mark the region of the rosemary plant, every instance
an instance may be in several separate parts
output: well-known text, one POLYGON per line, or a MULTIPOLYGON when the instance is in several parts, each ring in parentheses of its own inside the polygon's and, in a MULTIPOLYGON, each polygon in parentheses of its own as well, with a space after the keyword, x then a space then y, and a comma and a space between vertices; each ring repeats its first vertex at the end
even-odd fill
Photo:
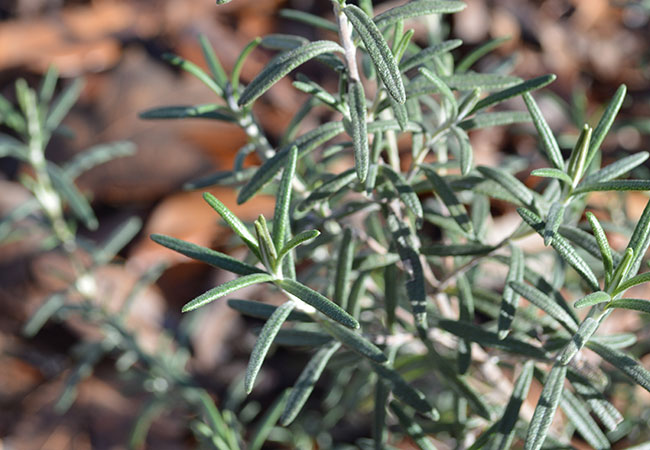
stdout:
MULTIPOLYGON (((240 276, 188 301, 182 311, 193 311, 245 287, 260 284, 287 299, 279 306, 252 300, 228 299, 229 306, 245 315, 265 319, 245 373, 243 390, 251 394, 272 344, 311 347, 314 351, 289 392, 282 394, 250 432, 218 413, 207 393, 188 382, 183 361, 173 367, 142 351, 110 317, 101 322, 122 337, 109 350, 131 351, 141 360, 149 377, 164 378, 166 388, 154 398, 163 405, 180 398, 207 411, 206 420, 195 423, 196 435, 216 448, 260 448, 266 439, 302 448, 344 446, 330 431, 344 419, 350 423, 363 413, 372 414, 372 431, 353 442, 363 448, 392 448, 406 435, 420 448, 508 448, 522 441, 524 449, 571 448, 572 439, 583 439, 591 448, 606 449, 629 433, 648 433, 641 419, 624 418, 611 401, 611 385, 629 383, 650 391, 650 372, 625 349, 636 342, 633 334, 598 334, 599 328, 617 308, 650 313, 650 301, 623 297, 627 290, 650 280, 649 273, 640 273, 650 240, 650 205, 637 220, 611 221, 588 202, 595 191, 644 191, 650 189, 650 180, 620 179, 646 161, 647 152, 630 155, 602 168, 600 148, 624 100, 626 88, 621 85, 594 127, 585 124, 572 150, 564 154, 531 93, 556 79, 552 74, 525 81, 505 73, 472 72, 473 64, 502 41, 488 42, 457 62, 451 53, 462 42, 443 39, 441 17, 464 9, 461 1, 411 0, 375 16, 371 0, 361 0, 357 6, 334 0, 332 21, 303 12, 283 11, 284 16, 323 30, 330 39, 311 42, 302 37, 277 34, 253 40, 244 50, 228 76, 205 37, 200 39, 209 72, 179 57, 170 55, 169 61, 199 78, 220 100, 207 105, 160 107, 141 114, 146 119, 200 118, 235 123, 245 131, 249 142, 237 152, 234 168, 188 184, 192 190, 215 184, 239 186, 238 203, 244 203, 261 194, 276 195, 273 217, 260 216, 253 224, 245 224, 214 196, 205 193, 205 199, 250 250, 243 260, 169 236, 152 235, 156 243, 240 276), (475 166, 469 131, 477 129, 532 121, 539 136, 539 149, 548 166, 528 173, 541 181, 533 188, 520 180, 519 172, 529 172, 527 160, 514 160, 495 167, 475 166), (292 85, 309 96, 275 146, 255 118, 254 105, 276 82, 312 59, 325 66, 339 87, 334 93, 301 74, 292 85), (522 222, 505 237, 493 239, 491 203, 495 199, 514 205, 522 222), (240 79, 242 65, 257 46, 280 52, 246 85, 240 79), (605 231, 619 230, 631 236, 625 249, 611 248, 605 231), (317 105, 328 109, 322 124, 305 132, 300 128, 306 116, 318 114, 317 105), (534 378, 544 387, 533 411, 523 407, 534 378), (548 249, 540 253, 525 251, 521 239, 536 233, 548 249), (409 23, 427 15, 428 41, 416 39, 409 23), (319 382, 326 392, 321 407, 305 405, 319 382), (522 96, 526 111, 503 110, 506 100, 522 96), (584 361, 589 351, 610 365, 600 367, 584 361), (244 168, 244 158, 255 151, 261 165, 244 168), (564 410, 566 420, 552 422, 558 409, 564 410)), ((35 174, 23 181, 35 195, 32 210, 12 213, 12 220, 40 210, 61 247, 73 258, 79 241, 63 217, 63 201, 85 226, 97 226, 92 211, 71 182, 82 163, 59 168, 43 160, 44 145, 72 101, 66 95, 48 112, 37 105, 47 104, 54 87, 49 75, 39 98, 21 82, 17 84, 22 116, 2 103, 4 122, 25 138, 24 144, 5 139, 1 150, 32 165, 35 174)), ((86 267, 82 266, 70 288, 92 305, 86 267)), ((119 246, 109 244, 98 250, 106 264, 119 246)))

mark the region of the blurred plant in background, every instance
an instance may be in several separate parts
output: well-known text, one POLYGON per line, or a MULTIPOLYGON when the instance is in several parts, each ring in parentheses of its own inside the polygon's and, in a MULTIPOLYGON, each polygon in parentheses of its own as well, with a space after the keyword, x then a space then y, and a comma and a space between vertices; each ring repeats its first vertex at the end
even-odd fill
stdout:
POLYGON ((221 100, 213 103, 154 108, 141 114, 144 119, 196 118, 227 123, 242 129, 248 142, 236 152, 232 168, 185 184, 188 190, 220 185, 239 187, 238 202, 244 203, 261 193, 275 196, 274 212, 248 225, 212 193, 203 196, 248 250, 224 253, 158 233, 152 240, 187 256, 239 275, 188 302, 182 311, 190 311, 228 295, 227 306, 251 318, 256 338, 247 367, 220 387, 191 358, 203 310, 176 321, 173 315, 155 318, 163 325, 151 342, 135 318, 152 314, 136 307, 141 294, 167 269, 163 263, 147 268, 117 304, 102 286, 102 268, 123 263, 118 255, 142 227, 138 218, 127 219, 107 239, 89 239, 79 228, 95 229, 99 224, 86 197, 76 188, 75 178, 93 166, 134 152, 127 142, 95 146, 62 165, 45 159, 45 147, 53 133, 71 134, 60 123, 80 93, 81 83, 75 81, 55 99, 56 73, 50 69, 37 93, 21 80, 16 83, 17 108, 0 98, 0 117, 11 132, 0 140, 0 154, 21 161, 20 180, 32 197, 0 221, 0 246, 38 235, 36 252, 64 254, 65 267, 55 271, 65 287, 50 295, 23 328, 26 336, 35 336, 47 321, 63 322, 78 334, 74 361, 56 408, 63 413, 70 407, 83 380, 108 361, 120 375, 120 384, 143 405, 131 434, 131 447, 144 446, 150 425, 162 421, 183 428, 187 445, 220 448, 361 448, 511 448, 624 447, 648 440, 649 403, 643 398, 650 386, 650 374, 637 359, 648 355, 648 317, 624 310, 648 312, 648 300, 621 298, 628 289, 637 289, 650 279, 644 272, 650 220, 647 206, 638 222, 629 206, 647 201, 648 179, 644 153, 605 155, 599 149, 610 129, 627 144, 646 131, 647 119, 627 118, 613 122, 627 94, 623 85, 600 111, 590 112, 584 90, 576 87, 568 103, 544 91, 571 123, 556 139, 531 92, 555 81, 552 74, 525 81, 511 74, 515 57, 493 54, 508 41, 500 37, 467 50, 459 39, 448 39, 447 14, 464 10, 464 2, 424 0, 386 5, 361 0, 358 6, 333 1, 334 21, 300 11, 281 10, 281 16, 329 39, 312 41, 298 35, 277 34, 255 39, 245 47, 227 73, 205 37, 199 39, 208 71, 177 55, 166 60, 195 76, 221 100), (301 65, 292 87, 308 96, 282 133, 264 128, 264 93, 301 65), (506 147, 490 162, 481 155, 475 133, 511 124, 516 136, 530 135, 532 121, 540 138, 535 152, 514 156, 506 147), (258 48, 280 52, 248 84, 242 74, 258 48), (242 291, 259 301, 231 298, 234 291, 257 284, 262 289, 242 291), (264 371, 276 359, 293 362, 275 369, 277 380, 264 371), (516 209, 519 221, 505 221, 503 212, 516 209), (475 69, 489 59, 489 73, 475 69), (573 309, 590 307, 588 315, 573 309))

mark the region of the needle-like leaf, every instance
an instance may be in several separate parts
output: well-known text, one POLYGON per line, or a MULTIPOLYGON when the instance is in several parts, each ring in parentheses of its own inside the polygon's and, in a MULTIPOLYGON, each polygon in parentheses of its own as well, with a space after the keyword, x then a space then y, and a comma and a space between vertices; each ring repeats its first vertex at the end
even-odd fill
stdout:
POLYGON ((354 147, 355 168, 359 182, 364 182, 368 174, 369 162, 369 155, 368 134, 366 122, 367 118, 367 114, 366 99, 363 87, 360 81, 352 80, 348 86, 348 99, 350 114, 350 120, 349 125, 354 147))
POLYGON ((390 9, 379 15, 374 18, 375 23, 380 27, 386 27, 407 19, 432 14, 448 14, 462 11, 466 6, 465 2, 448 0, 416 0, 390 9))
POLYGON ((182 312, 186 312, 194 310, 207 304, 230 293, 248 286, 261 283, 273 281, 274 278, 268 274, 250 274, 238 278, 225 283, 212 289, 197 297, 182 307, 182 312))
POLYGON ((541 449, 552 421, 554 415, 561 400, 561 396, 564 386, 564 381, 567 370, 567 366, 559 365, 555 365, 548 376, 535 410, 529 427, 524 446, 524 450, 537 450, 541 449))
POLYGON ((257 340, 250 357, 245 377, 245 390, 248 395, 254 387, 255 380, 270 347, 281 326, 295 307, 295 304, 291 299, 277 308, 265 324, 257 340))
POLYGON ((405 103, 406 97, 400 71, 391 50, 377 26, 366 14, 363 10, 353 5, 347 5, 343 10, 350 22, 361 38, 377 72, 388 92, 397 103, 405 103))
POLYGON ((289 152, 288 159, 285 166, 276 197, 276 202, 273 220, 273 242, 277 250, 283 249, 284 245, 285 237, 290 231, 289 210, 291 202, 292 190, 292 183, 296 169, 298 150, 297 146, 292 146, 289 152))
POLYGON ((542 114, 537 104, 531 94, 527 92, 523 94, 523 98, 530 113, 545 150, 547 158, 551 161, 556 168, 560 170, 564 170, 564 160, 556 140, 548 124, 542 114))

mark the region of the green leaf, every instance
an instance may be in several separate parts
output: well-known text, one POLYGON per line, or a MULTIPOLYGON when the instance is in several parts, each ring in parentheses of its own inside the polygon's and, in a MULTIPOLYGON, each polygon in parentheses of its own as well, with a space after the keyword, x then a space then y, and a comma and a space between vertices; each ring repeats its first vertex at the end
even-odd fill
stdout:
MULTIPOLYGON (((634 276, 638 271, 642 259, 645 255, 650 244, 650 200, 646 205, 643 212, 636 225, 627 247, 633 250, 634 260, 629 271, 629 275, 634 276)), ((625 279, 620 280, 625 282, 625 279)))
POLYGON ((557 202, 553 202, 550 208, 547 216, 543 234, 544 241, 544 245, 547 246, 551 244, 562 222, 564 217, 565 207, 563 203, 557 202))
POLYGON ((441 79, 428 69, 424 67, 420 67, 418 70, 420 74, 429 80, 436 88, 436 89, 441 95, 449 104, 451 108, 451 112, 448 118, 453 120, 457 117, 458 111, 458 104, 456 98, 452 92, 449 88, 441 79))
POLYGON ((190 118, 211 119, 234 123, 237 120, 227 108, 223 106, 215 104, 204 104, 191 106, 184 105, 172 106, 168 106, 150 109, 140 113, 139 117, 146 120, 161 119, 173 119, 190 118))
POLYGON ((607 438, 600 429, 600 428, 591 416, 585 404, 568 390, 563 390, 562 397, 560 404, 570 422, 574 425, 582 437, 596 450, 603 450, 610 449, 611 445, 607 438))
POLYGON ((612 365, 624 373, 642 387, 650 392, 650 373, 641 363, 625 353, 594 341, 590 341, 585 345, 595 352, 612 365))
MULTIPOLYGON (((469 280, 465 274, 460 274, 457 279, 459 307, 459 320, 470 323, 472 323, 474 319, 474 300, 469 280)), ((458 352, 458 370, 460 374, 465 374, 469 368, 471 361, 471 341, 460 338, 458 352)))
POLYGON ((232 90, 237 96, 239 88, 240 74, 244 63, 249 54, 259 45, 262 39, 259 37, 257 37, 244 47, 244 48, 239 55, 232 69, 231 74, 231 84, 232 90))
POLYGON ((371 362, 372 369, 381 377, 389 382, 394 396, 402 402, 423 414, 430 414, 433 420, 437 420, 439 416, 438 411, 430 405, 423 393, 409 385, 397 371, 385 364, 380 364, 371 362))
POLYGON ((291 239, 285 243, 284 247, 278 252, 278 261, 282 260, 286 254, 298 246, 307 241, 315 238, 321 234, 318 230, 307 230, 298 234, 291 239))
POLYGON ((524 184, 511 174, 500 168, 493 167, 479 166, 477 168, 481 174, 499 184, 525 205, 529 206, 533 204, 534 198, 532 191, 527 187, 524 184))
POLYGON ((427 47, 416 53, 408 59, 404 60, 400 63, 400 70, 404 72, 421 65, 438 55, 443 53, 447 53, 456 48, 460 47, 463 42, 459 39, 452 39, 427 47))
MULTIPOLYGON (((560 225, 558 232, 565 238, 582 248, 596 259, 601 259, 602 255, 600 246, 596 237, 578 227, 572 226, 560 225)), ((622 257, 616 252, 615 252, 611 255, 613 263, 618 263, 622 257)))
POLYGON ((501 45, 501 44, 510 40, 510 36, 502 36, 504 37, 499 37, 486 42, 474 49, 460 60, 456 66, 455 71, 458 72, 466 72, 476 61, 501 45))
POLYGON ((553 168, 544 168, 540 169, 532 170, 531 175, 540 177, 553 178, 563 181, 568 185, 572 185, 572 181, 571 177, 562 170, 553 168))
POLYGON ((31 316, 22 328, 22 334, 30 339, 35 336, 47 322, 53 316, 63 307, 65 306, 66 298, 60 291, 49 296, 31 316))
POLYGON ((397 267, 394 263, 385 267, 383 273, 384 287, 385 292, 384 299, 386 314, 386 325, 388 329, 392 331, 396 318, 396 310, 398 302, 399 293, 398 288, 398 279, 399 275, 397 267))
POLYGON ((291 294, 320 311, 322 313, 341 324, 354 329, 359 328, 359 323, 343 309, 319 293, 302 284, 290 279, 278 280, 275 282, 280 288, 291 294))
POLYGON ((386 165, 381 165, 380 168, 382 173, 391 183, 394 187, 402 201, 415 216, 418 228, 421 226, 423 219, 423 213, 422 206, 418 197, 401 173, 395 171, 390 167, 386 165))
POLYGON ((301 36, 286 34, 270 34, 263 37, 260 44, 263 47, 270 50, 278 50, 282 51, 291 50, 309 43, 308 39, 301 36))
POLYGON ((460 149, 459 162, 461 173, 461 175, 465 176, 469 174, 472 168, 473 162, 473 151, 470 142, 469 138, 466 132, 460 128, 456 126, 452 126, 451 131, 454 135, 459 145, 460 149))
POLYGON ((426 166, 421 166, 424 170, 426 177, 433 186, 434 190, 441 200, 444 203, 452 217, 463 230, 471 236, 474 236, 474 230, 464 205, 460 202, 451 188, 445 180, 434 170, 426 166))
MULTIPOLYGON (((499 92, 497 92, 479 101, 473 108, 472 113, 500 103, 516 96, 526 94, 530 91, 540 89, 553 82, 557 78, 553 73, 522 82, 499 92)), ((530 115, 533 115, 532 110, 530 115)))
POLYGON ((575 369, 569 368, 567 376, 576 392, 583 399, 584 399, 594 413, 607 428, 610 431, 615 430, 619 424, 625 419, 619 412, 594 385, 594 383, 586 377, 576 371, 575 369))
POLYGON ((502 349, 506 351, 542 360, 548 359, 545 350, 509 336, 501 340, 496 333, 486 330, 477 325, 459 320, 458 321, 447 319, 436 319, 436 326, 456 336, 479 344, 488 347, 492 347, 502 349))
POLYGON ((294 328, 292 329, 280 329, 274 340, 276 345, 294 347, 319 347, 329 343, 333 340, 328 334, 307 329, 300 329, 294 328))
POLYGON ((523 94, 523 98, 530 113, 538 133, 540 137, 548 159, 557 169, 562 170, 564 169, 564 160, 556 140, 551 129, 542 114, 537 104, 531 94, 527 92, 523 94))
POLYGON ((496 126, 510 125, 516 123, 523 123, 532 121, 529 112, 515 111, 499 111, 497 112, 486 112, 477 114, 470 118, 462 121, 458 123, 458 127, 466 131, 496 126))
POLYGON ((525 265, 524 256, 521 248, 516 245, 510 245, 511 255, 508 273, 506 279, 506 283, 503 291, 501 304, 498 321, 498 338, 503 339, 509 334, 511 325, 514 319, 516 310, 519 302, 519 295, 510 284, 512 282, 522 282, 524 277, 524 269, 525 265))
POLYGON ((410 436, 420 449, 425 450, 435 450, 436 448, 433 444, 427 437, 425 433, 419 425, 410 417, 404 411, 397 402, 393 401, 390 404, 390 408, 398 419, 400 426, 405 430, 406 434, 410 436))
POLYGON ((638 311, 650 314, 650 301, 643 299, 636 299, 626 298, 622 299, 614 300, 607 304, 607 309, 616 308, 625 309, 638 311))
POLYGON ((464 244, 452 244, 448 245, 444 244, 435 244, 420 248, 420 254, 430 256, 465 256, 484 255, 489 253, 495 249, 495 247, 478 243, 468 243, 464 244))
POLYGON ((213 91, 220 97, 223 97, 224 91, 220 85, 202 69, 195 64, 179 56, 167 53, 162 56, 166 60, 171 64, 178 67, 192 75, 213 91))
MULTIPOLYGON (((556 234, 551 245, 565 261, 577 271, 589 284, 593 290, 600 290, 598 280, 589 266, 570 244, 560 235, 556 234)), ((538 216, 532 212, 524 208, 516 208, 519 215, 534 229, 541 234, 544 228, 544 224, 538 216)))
POLYGON ((320 325, 325 331, 349 349, 370 360, 380 364, 389 361, 382 350, 356 332, 352 331, 333 322, 323 321, 320 325))
POLYGON ((204 58, 214 79, 221 88, 224 89, 228 82, 227 76, 214 51, 207 38, 204 34, 200 34, 198 38, 204 58))
POLYGON ((262 257, 262 261, 265 267, 272 273, 277 274, 276 270, 278 269, 277 251, 272 239, 265 219, 263 215, 260 215, 254 224, 256 232, 256 236, 260 246, 260 252, 262 257))
POLYGON ((633 249, 628 247, 626 250, 624 255, 614 271, 612 276, 610 282, 607 287, 613 286, 616 287, 622 282, 620 281, 627 279, 627 276, 632 264, 635 255, 633 249))
POLYGON ((612 125, 617 114, 621 107, 626 94, 627 89, 625 85, 621 85, 617 90, 614 96, 608 105, 601 118, 593 131, 592 137, 585 163, 585 168, 589 167, 599 148, 612 125))
POLYGON ((345 115, 349 115, 349 109, 348 105, 342 102, 319 85, 303 76, 299 74, 297 75, 298 81, 293 81, 293 86, 297 89, 311 95, 321 102, 329 106, 335 110, 345 115))
POLYGON ((119 141, 111 143, 95 145, 77 154, 65 163, 63 167, 64 174, 71 179, 75 179, 83 173, 94 167, 117 158, 129 156, 133 155, 136 151, 136 147, 132 142, 124 141, 119 141))
POLYGON ((299 205, 299 209, 306 212, 313 204, 319 201, 327 199, 341 190, 357 179, 356 174, 354 169, 349 169, 331 178, 313 190, 311 192, 307 198, 299 205))
POLYGON ((363 87, 360 81, 352 80, 348 85, 348 100, 350 112, 350 125, 354 148, 355 168, 359 181, 364 182, 368 174, 369 160, 369 156, 368 133, 366 124, 367 114, 366 99, 363 87))
POLYGON ((535 287, 524 283, 520 281, 513 281, 508 284, 511 288, 558 322, 561 325, 571 333, 575 333, 578 329, 578 325, 574 319, 560 306, 550 297, 535 287))
POLYGON ((312 14, 292 9, 282 9, 278 12, 280 17, 296 21, 314 27, 319 28, 336 33, 338 32, 338 28, 336 24, 328 20, 312 14))
POLYGON ((589 184, 607 181, 617 178, 637 167, 647 160, 650 154, 644 151, 633 154, 619 160, 589 175, 587 175, 577 187, 579 188, 584 184, 589 184))
POLYGON ((75 79, 62 93, 57 96, 53 103, 45 121, 45 129, 51 131, 57 128, 79 98, 84 85, 84 82, 80 79, 75 79))
POLYGON ((622 283, 619 284, 614 291, 613 295, 615 296, 634 286, 650 281, 650 272, 646 272, 635 276, 622 283))
POLYGON ((472 90, 476 88, 487 91, 505 88, 515 85, 522 80, 517 77, 483 73, 468 72, 466 73, 456 74, 449 76, 445 76, 441 77, 442 81, 448 85, 451 89, 462 91, 472 90))
POLYGON ((555 365, 551 370, 547 379, 536 407, 529 427, 524 446, 524 450, 537 450, 541 449, 554 416, 561 399, 561 395, 564 388, 564 381, 567 370, 567 366, 555 365))
POLYGON ((306 402, 320 376, 332 355, 340 348, 341 343, 335 342, 322 348, 315 354, 304 368, 292 389, 281 417, 280 421, 283 426, 288 426, 296 417, 306 402))
POLYGON ((245 390, 248 395, 252 390, 258 373, 269 349, 280 328, 296 305, 292 300, 286 302, 277 308, 265 324, 260 334, 252 351, 246 372, 245 379, 245 390))
POLYGON ((343 233, 338 250, 338 254, 334 284, 334 301, 344 309, 347 309, 347 303, 349 292, 349 288, 354 252, 354 245, 352 239, 352 230, 346 227, 343 231, 343 233))
POLYGON ((373 19, 378 27, 387 27, 400 21, 425 15, 436 14, 448 14, 458 12, 465 8, 466 4, 460 1, 444 0, 416 0, 390 9, 378 15, 373 19))
POLYGON ((270 407, 256 427, 249 441, 248 450, 258 450, 262 449, 265 442, 281 415, 285 407, 290 394, 290 390, 286 389, 282 393, 270 407))
POLYGON ((598 328, 600 321, 597 317, 589 315, 581 323, 576 333, 571 338, 556 359, 556 363, 564 365, 568 365, 573 359, 577 353, 581 350, 598 328))
POLYGON ((220 201, 211 194, 206 192, 203 195, 204 200, 217 212, 230 227, 243 241, 256 256, 261 259, 260 249, 257 240, 240 219, 234 214, 220 201))
POLYGON ((91 230, 96 230, 99 224, 96 217, 88 201, 84 196, 77 188, 71 178, 65 174, 64 170, 53 163, 48 162, 47 167, 47 171, 51 179, 54 189, 66 200, 75 216, 83 223, 85 227, 91 230))
POLYGON ((343 132, 344 128, 342 122, 328 122, 306 133, 278 151, 275 155, 259 167, 247 184, 243 187, 238 196, 237 201, 240 205, 251 198, 273 179, 273 178, 285 165, 290 150, 294 145, 299 148, 298 160, 304 156, 321 144, 343 132))
MULTIPOLYGON (((272 305, 249 300, 237 299, 228 299, 227 303, 229 307, 245 315, 256 318, 267 319, 277 310, 277 307, 272 305)), ((292 310, 286 320, 290 321, 313 322, 313 319, 306 313, 300 311, 292 310)))
POLYGON ((378 379, 375 384, 373 412, 373 420, 372 435, 375 450, 383 450, 386 446, 386 442, 388 433, 386 421, 386 407, 390 391, 386 383, 382 380, 378 379))
POLYGON ((296 146, 292 146, 289 152, 287 164, 284 169, 276 197, 276 202, 273 219, 273 242, 277 250, 283 249, 285 237, 290 231, 290 225, 289 210, 291 202, 292 188, 292 183, 296 169, 298 149, 296 146))
POLYGON ((184 255, 188 257, 237 274, 246 275, 257 273, 265 273, 261 269, 240 261, 225 254, 205 247, 168 236, 156 234, 152 234, 150 237, 153 241, 161 245, 184 255))
POLYGON ((268 90, 275 83, 301 64, 324 53, 339 52, 343 53, 343 49, 337 44, 331 41, 315 41, 308 44, 290 51, 282 53, 277 56, 268 63, 264 68, 250 83, 243 91, 238 101, 239 106, 248 106, 254 101, 268 90))
POLYGON ((203 306, 234 291, 256 284, 273 281, 274 279, 271 275, 263 273, 257 274, 245 275, 239 278, 232 280, 214 288, 197 297, 182 307, 182 312, 188 312, 203 306))
POLYGON ((594 335, 590 338, 590 342, 596 342, 616 349, 629 347, 637 343, 637 339, 635 334, 631 333, 618 333, 620 334, 600 335, 594 335))
POLYGON ((353 5, 347 5, 343 10, 350 22, 361 38, 382 82, 393 99, 400 104, 405 102, 406 97, 400 71, 395 60, 391 50, 380 31, 372 20, 367 16, 363 10, 353 5))
POLYGON ((650 180, 612 180, 608 181, 580 184, 572 193, 572 195, 577 195, 589 192, 598 191, 643 191, 650 190, 650 180))
POLYGON ((519 417, 519 412, 523 403, 527 398, 530 386, 532 381, 534 369, 534 362, 529 360, 523 365, 522 370, 515 383, 513 389, 511 396, 501 418, 498 422, 498 427, 490 449, 497 450, 510 450, 514 437, 516 423, 519 417))
POLYGON ((600 303, 607 302, 611 301, 611 296, 607 293, 603 291, 598 291, 590 294, 576 301, 573 306, 576 308, 580 308, 588 306, 592 306, 600 303))

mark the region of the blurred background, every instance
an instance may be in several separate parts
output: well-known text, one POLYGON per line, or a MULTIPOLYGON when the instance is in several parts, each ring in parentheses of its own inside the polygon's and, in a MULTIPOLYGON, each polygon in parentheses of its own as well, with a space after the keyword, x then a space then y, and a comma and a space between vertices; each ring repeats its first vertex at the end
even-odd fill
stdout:
MULTIPOLYGON (((168 65, 161 56, 170 51, 205 67, 196 37, 202 32, 212 44, 228 73, 242 48, 255 37, 271 33, 299 34, 311 39, 329 35, 277 16, 280 8, 293 8, 331 17, 329 0, 236 0, 219 7, 211 0, 123 0, 1 0, 0 5, 0 93, 14 103, 14 81, 21 76, 35 87, 49 66, 56 65, 63 79, 60 87, 79 76, 86 80, 81 98, 64 122, 75 137, 55 136, 46 152, 50 160, 63 162, 82 149, 101 142, 129 140, 137 144, 137 155, 99 166, 79 179, 79 188, 90 195, 101 226, 96 232, 81 231, 86 237, 100 241, 128 216, 139 216, 145 225, 134 241, 119 254, 122 264, 104 268, 100 277, 107 304, 123 302, 125 293, 143 271, 160 262, 168 266, 157 282, 138 297, 136 312, 129 318, 143 346, 155 352, 162 332, 178 339, 182 304, 225 279, 225 274, 166 250, 147 239, 150 233, 166 234, 223 251, 232 250, 226 230, 219 225, 216 214, 202 201, 201 192, 184 192, 181 185, 202 175, 232 167, 235 152, 245 143, 245 134, 236 126, 210 121, 143 121, 137 113, 156 106, 211 102, 211 92, 196 79, 168 65)), ((606 156, 650 149, 650 2, 617 0, 465 0, 469 7, 447 19, 451 37, 463 39, 465 45, 454 52, 460 57, 488 39, 510 35, 510 40, 477 63, 476 70, 489 70, 501 64, 511 64, 513 73, 526 79, 554 72, 559 78, 537 97, 553 130, 571 142, 584 120, 591 123, 621 83, 628 85, 628 96, 614 129, 604 146, 606 156)), ((63 416, 53 408, 73 366, 75 346, 98 331, 84 322, 49 323, 33 339, 21 336, 21 327, 49 293, 61 287, 51 268, 60 266, 56 254, 35 252, 28 239, 0 247, 0 449, 122 448, 129 438, 130 428, 144 400, 141 393, 128 391, 112 360, 101 361, 78 387, 76 401, 63 416)), ((190 373, 219 400, 244 370, 254 337, 245 321, 223 303, 197 314, 187 345, 191 346, 190 373)), ((276 140, 306 97, 284 79, 257 103, 255 113, 271 140, 276 140)), ((254 395, 263 408, 284 388, 291 385, 307 359, 303 353, 280 349, 266 362, 254 395)), ((527 154, 536 151, 533 138, 498 127, 472 133, 477 163, 494 163, 501 153, 527 154)), ((194 444, 180 413, 170 411, 154 423, 147 442, 151 448, 189 448, 194 444)), ((16 182, 21 166, 11 158, 0 158, 0 218, 26 199, 27 191, 16 182)), ((222 187, 210 190, 245 220, 272 210, 273 199, 261 197, 237 207, 234 192, 222 187)), ((242 80, 251 80, 274 54, 257 48, 244 66, 242 80)), ((368 435, 368 417, 355 424, 339 424, 337 433, 344 440, 368 435)), ((647 199, 643 194, 629 197, 631 214, 639 214, 647 199)), ((376 2, 379 11, 401 2, 376 2)))

